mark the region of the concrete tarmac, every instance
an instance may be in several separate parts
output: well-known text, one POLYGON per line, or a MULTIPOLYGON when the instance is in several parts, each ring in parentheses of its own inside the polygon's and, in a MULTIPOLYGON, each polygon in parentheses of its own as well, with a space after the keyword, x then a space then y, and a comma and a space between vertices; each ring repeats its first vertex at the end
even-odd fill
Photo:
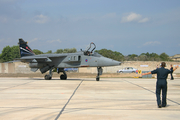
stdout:
POLYGON ((156 79, 128 78, 101 78, 99 82, 95 81, 95 78, 70 78, 67 80, 61 80, 54 78, 51 80, 45 80, 42 78, 0 78, 0 120, 153 120, 170 120, 168 119, 179 120, 180 118, 180 79, 175 77, 175 80, 168 80, 167 107, 161 108, 157 108, 155 92, 156 79))

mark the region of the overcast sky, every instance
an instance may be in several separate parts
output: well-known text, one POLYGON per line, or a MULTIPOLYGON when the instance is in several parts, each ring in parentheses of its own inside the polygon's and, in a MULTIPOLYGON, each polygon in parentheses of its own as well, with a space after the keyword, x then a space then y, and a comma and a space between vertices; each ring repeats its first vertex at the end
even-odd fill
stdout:
POLYGON ((44 52, 46 52, 51 49, 54 53, 57 49, 76 48, 79 52, 80 48, 85 49, 90 42, 94 42, 96 45, 96 49, 99 50, 104 48, 120 52, 124 55, 133 54, 139 55, 147 52, 160 54, 164 52, 171 56, 176 54, 180 54, 180 0, 0 0, 0 53, 5 46, 10 46, 17 45, 19 38, 23 38, 29 45, 33 49, 38 49, 44 52))

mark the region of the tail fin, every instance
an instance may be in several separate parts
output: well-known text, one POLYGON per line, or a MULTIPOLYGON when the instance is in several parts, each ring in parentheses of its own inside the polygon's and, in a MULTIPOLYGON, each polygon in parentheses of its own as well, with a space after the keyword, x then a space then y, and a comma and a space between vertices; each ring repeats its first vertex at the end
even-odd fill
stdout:
POLYGON ((26 42, 22 39, 20 37, 19 41, 18 45, 19 44, 20 53, 21 57, 27 56, 31 56, 35 55, 35 54, 27 44, 27 42, 26 42))

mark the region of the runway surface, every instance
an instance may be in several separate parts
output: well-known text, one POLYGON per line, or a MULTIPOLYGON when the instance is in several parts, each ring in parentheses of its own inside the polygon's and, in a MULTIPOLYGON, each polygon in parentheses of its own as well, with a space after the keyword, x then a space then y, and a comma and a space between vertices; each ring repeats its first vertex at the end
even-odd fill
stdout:
POLYGON ((0 120, 93 120, 115 120, 119 119, 124 120, 161 120, 159 119, 167 120, 171 119, 175 120, 179 120, 180 116, 180 79, 178 78, 172 81, 168 79, 168 94, 167 107, 163 108, 157 108, 155 90, 156 79, 128 78, 101 78, 101 80, 97 82, 94 78, 87 78, 81 79, 77 78, 73 78, 66 80, 60 80, 55 78, 52 80, 45 80, 42 78, 0 78, 0 120))

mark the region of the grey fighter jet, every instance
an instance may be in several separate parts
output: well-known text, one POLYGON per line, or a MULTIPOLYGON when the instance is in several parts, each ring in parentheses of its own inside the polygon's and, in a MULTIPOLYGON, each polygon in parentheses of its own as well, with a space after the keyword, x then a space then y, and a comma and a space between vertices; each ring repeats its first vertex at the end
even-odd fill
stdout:
POLYGON ((19 39, 19 46, 21 58, 19 59, 22 63, 23 62, 29 63, 29 67, 31 68, 31 71, 35 72, 39 69, 40 70, 42 74, 47 72, 48 70, 50 74, 46 74, 44 78, 47 80, 51 80, 52 78, 52 70, 57 67, 57 71, 58 73, 62 72, 64 74, 60 75, 60 79, 65 80, 67 79, 67 75, 65 71, 64 72, 64 68, 70 68, 89 67, 97 67, 97 71, 98 71, 96 79, 96 81, 99 81, 100 77, 98 76, 102 75, 103 70, 102 67, 107 66, 116 66, 121 64, 121 62, 117 61, 104 57, 101 55, 95 52, 94 51, 96 47, 94 43, 92 42, 87 49, 88 50, 82 50, 78 52, 74 53, 53 54, 47 54, 35 55, 32 50, 23 39, 19 39))

